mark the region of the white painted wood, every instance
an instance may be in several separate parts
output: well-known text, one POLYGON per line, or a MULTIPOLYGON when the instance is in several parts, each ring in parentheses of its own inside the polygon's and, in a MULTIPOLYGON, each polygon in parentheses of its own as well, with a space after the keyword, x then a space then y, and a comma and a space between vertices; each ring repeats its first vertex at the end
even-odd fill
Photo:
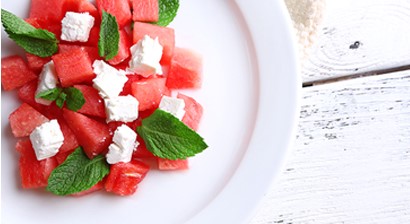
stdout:
POLYGON ((325 79, 389 68, 406 65, 410 65, 410 1, 406 0, 327 0, 327 4, 325 16, 315 44, 311 47, 309 58, 304 64, 303 69, 303 82, 309 82, 325 79))
POLYGON ((323 224, 334 223, 355 223, 359 224, 378 223, 395 223, 399 224, 410 223, 410 70, 378 76, 369 77, 304 88, 299 129, 295 147, 290 157, 282 176, 271 190, 251 224, 288 223, 296 224, 315 223, 323 224))

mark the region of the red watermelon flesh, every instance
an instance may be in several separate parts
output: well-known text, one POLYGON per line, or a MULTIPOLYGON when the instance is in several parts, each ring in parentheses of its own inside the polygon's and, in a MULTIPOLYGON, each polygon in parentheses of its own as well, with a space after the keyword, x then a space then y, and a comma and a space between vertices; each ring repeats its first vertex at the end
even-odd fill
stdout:
POLYGON ((75 135, 74 134, 74 133, 70 128, 64 119, 58 119, 58 121, 59 125, 64 137, 64 141, 62 146, 60 147, 59 152, 63 153, 66 152, 71 152, 76 148, 80 145, 79 144, 75 135))
POLYGON ((45 106, 41 104, 38 104, 35 100, 35 95, 37 88, 38 84, 38 80, 34 80, 28 83, 19 88, 18 92, 18 96, 21 101, 28 104, 40 112, 43 111, 43 110, 45 106))
POLYGON ((34 150, 29 139, 25 139, 23 140, 19 140, 16 145, 16 150, 20 153, 19 164, 19 170, 23 189, 24 188, 35 188, 48 186, 47 185, 48 178, 52 171, 57 165, 57 162, 54 157, 47 158, 40 161, 37 160, 34 150))
POLYGON ((32 107, 26 103, 23 103, 15 111, 10 114, 9 119, 9 120, 13 135, 16 137, 24 137, 29 136, 34 129, 38 126, 48 121, 47 117, 46 117, 32 107))
POLYGON ((17 56, 11 56, 1 59, 1 82, 4 90, 12 90, 16 88, 20 87, 29 82, 33 80, 37 79, 37 75, 29 69, 27 64, 22 57, 15 55, 17 56))
POLYGON ((85 83, 89 83, 95 78, 95 74, 93 73, 92 64, 91 60, 86 52, 80 49, 75 49, 73 50, 56 54, 51 57, 54 62, 56 71, 60 82, 63 87, 67 87, 71 86, 75 84, 85 83))
POLYGON ((184 100, 185 104, 185 112, 186 110, 184 117, 182 118, 182 122, 192 129, 197 131, 203 112, 203 107, 194 99, 193 98, 180 93, 178 93, 177 98, 182 99, 184 100))
POLYGON ((119 94, 122 96, 124 96, 132 94, 132 83, 136 82, 137 81, 141 80, 140 76, 136 75, 126 75, 128 79, 126 83, 124 84, 123 91, 119 94))
POLYGON ((155 109, 159 106, 160 101, 163 95, 169 95, 169 89, 165 86, 166 78, 149 78, 138 81, 131 83, 132 95, 138 99, 139 103, 139 110, 142 111, 146 110, 155 109))
POLYGON ((58 20, 56 20, 46 16, 45 17, 39 16, 41 17, 31 17, 25 20, 26 22, 30 24, 36 28, 44 29, 54 33, 57 39, 60 39, 62 26, 60 21, 58 20))
POLYGON ((159 17, 159 9, 158 0, 131 0, 132 4, 133 12, 133 21, 148 22, 157 22, 159 17))
POLYGON ((30 18, 36 17, 38 18, 42 17, 47 18, 50 20, 59 21, 61 21, 64 16, 65 16, 64 5, 67 2, 64 0, 31 0, 30 10, 29 15, 30 18))
POLYGON ((28 53, 26 53, 26 56, 28 63, 29 68, 35 72, 40 72, 45 64, 51 60, 51 57, 48 57, 44 58, 28 53))
POLYGON ((202 83, 202 60, 200 56, 186 49, 176 47, 174 50, 174 55, 171 62, 168 74, 167 83, 167 87, 171 89, 192 88, 200 88, 202 83))
MULTIPOLYGON (((99 19, 99 14, 97 9, 96 6, 87 0, 65 0, 65 2, 63 6, 63 11, 67 12, 67 11, 84 13, 87 12, 97 20, 99 19)), ((95 24, 99 24, 100 23, 99 21, 95 21, 94 25, 95 24)))
POLYGON ((113 65, 117 65, 121 63, 129 57, 131 53, 130 52, 130 47, 132 46, 132 42, 131 38, 128 33, 124 30, 120 30, 119 34, 120 34, 119 46, 119 50, 117 55, 113 58, 109 60, 108 61, 109 64, 113 65))
POLYGON ((103 118, 106 118, 105 108, 104 104, 104 100, 101 97, 96 89, 90 86, 86 85, 74 85, 75 88, 79 89, 82 93, 85 99, 85 103, 77 112, 88 115, 95 116, 103 118))
POLYGON ((70 195, 77 197, 83 196, 94 192, 97 191, 98 191, 104 188, 104 185, 105 181, 103 178, 103 180, 99 182, 90 188, 86 190, 76 193, 70 195))
POLYGON ((91 159, 105 150, 106 150, 111 142, 112 138, 110 131, 107 125, 98 121, 76 112, 69 110, 63 108, 63 115, 68 125, 71 129, 76 137, 79 143, 83 148, 88 157, 91 159))
POLYGON ((109 174, 106 181, 105 186, 106 191, 123 196, 134 194, 136 190, 138 185, 143 179, 146 175, 149 170, 149 166, 139 161, 133 160, 127 164, 122 162, 115 164, 111 165, 109 174))
POLYGON ((185 170, 189 168, 187 159, 183 160, 172 160, 160 158, 157 158, 159 171, 160 170, 185 170))
POLYGON ((168 64, 171 60, 173 53, 175 45, 175 34, 173 29, 168 27, 163 27, 152 24, 140 22, 134 22, 133 37, 133 43, 135 44, 140 40, 146 35, 147 35, 154 39, 158 37, 159 42, 163 47, 163 54, 161 60, 161 64, 168 64))
POLYGON ((99 60, 100 58, 97 47, 87 46, 78 45, 70 44, 60 44, 58 45, 59 53, 63 53, 72 51, 73 50, 80 49, 87 53, 92 63, 95 60, 99 60))
POLYGON ((132 17, 131 12, 130 4, 129 0, 96 0, 97 7, 99 11, 101 16, 102 14, 102 10, 106 11, 107 12, 116 17, 117 23, 118 21, 119 28, 121 28, 128 24, 131 20, 132 17))
POLYGON ((75 151, 73 150, 64 152, 59 151, 54 157, 56 160, 58 165, 59 165, 64 162, 69 155, 73 152, 75 151))

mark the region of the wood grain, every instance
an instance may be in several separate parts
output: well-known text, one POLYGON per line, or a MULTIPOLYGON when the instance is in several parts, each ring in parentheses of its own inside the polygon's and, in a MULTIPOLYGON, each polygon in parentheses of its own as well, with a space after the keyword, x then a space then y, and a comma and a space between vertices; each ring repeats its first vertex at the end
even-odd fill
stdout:
POLYGON ((383 73, 383 70, 397 67, 410 65, 410 1, 406 0, 345 0, 341 1, 329 0, 327 2, 326 14, 322 26, 315 44, 310 51, 309 59, 304 62, 302 75, 304 83, 310 83, 339 77, 348 76, 356 74, 360 76, 376 71, 376 73, 383 73))
POLYGON ((299 129, 294 150, 281 177, 273 187, 251 223, 256 224, 283 223, 301 224, 310 223, 361 223, 410 223, 410 70, 379 76, 369 77, 304 88, 299 129))

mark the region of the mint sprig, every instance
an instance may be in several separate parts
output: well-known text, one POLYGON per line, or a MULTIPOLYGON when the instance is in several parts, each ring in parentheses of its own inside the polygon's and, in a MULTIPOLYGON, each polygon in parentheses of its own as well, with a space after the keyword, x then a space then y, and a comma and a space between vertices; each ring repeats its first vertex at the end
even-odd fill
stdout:
POLYGON ((158 5, 159 3, 159 20, 153 24, 155 24, 161 26, 166 26, 170 23, 172 22, 176 15, 179 7, 179 0, 159 0, 158 5))
POLYGON ((66 104, 67 108, 73 111, 78 111, 85 103, 85 99, 81 91, 76 88, 72 87, 63 88, 57 87, 55 88, 38 93, 35 97, 38 98, 47 99, 45 100, 55 101, 57 106, 61 108, 66 104))
POLYGON ((142 120, 142 125, 137 128, 138 134, 143 138, 148 150, 158 157, 172 160, 183 159, 193 156, 203 151, 208 147, 201 136, 187 126, 181 121, 171 114, 162 110, 158 109, 148 117, 142 120))
POLYGON ((105 57, 106 60, 109 60, 113 58, 118 54, 119 48, 119 27, 116 18, 112 15, 103 10, 102 13, 102 19, 100 29, 100 33, 98 45, 99 54, 101 57, 105 57))
POLYGON ((57 195, 67 195, 80 192, 89 189, 103 179, 110 171, 109 166, 106 162, 104 156, 100 155, 97 156, 91 160, 85 154, 81 147, 78 147, 73 153, 69 155, 65 161, 52 171, 52 172, 48 179, 48 184, 46 189, 51 192, 57 195))
POLYGON ((15 15, 7 11, 8 10, 1 9, 1 21, 5 30, 11 40, 12 39, 18 45, 22 48, 29 53, 36 55, 40 57, 48 57, 54 55, 58 50, 58 41, 53 33, 46 30, 36 28, 31 25, 15 15))

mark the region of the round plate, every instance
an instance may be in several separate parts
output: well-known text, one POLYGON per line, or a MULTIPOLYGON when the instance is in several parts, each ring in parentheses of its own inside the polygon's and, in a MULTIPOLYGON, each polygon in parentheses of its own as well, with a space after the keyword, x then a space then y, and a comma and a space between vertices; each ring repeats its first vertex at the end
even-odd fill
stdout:
MULTIPOLYGON (((205 139, 210 148, 190 160, 190 170, 165 172, 154 169, 150 171, 133 196, 121 197, 100 192, 81 197, 58 197, 46 192, 42 189, 24 191, 21 187, 18 171, 18 155, 14 148, 16 139, 12 136, 8 121, 9 114, 19 106, 16 91, 6 92, 2 90, 2 117, 1 200, 3 204, 1 219, 3 223, 71 223, 75 222, 88 223, 168 223, 240 223, 249 221, 258 204, 279 172, 294 136, 293 132, 298 111, 298 98, 300 83, 297 73, 297 66, 290 23, 282 1, 268 0, 264 1, 230 0, 209 0, 205 1, 181 1, 178 15, 170 25, 176 32, 176 46, 187 48, 197 52, 203 56, 203 87, 198 90, 181 90, 182 93, 192 96, 204 106, 204 114, 198 131, 205 139)), ((3 1, 3 8, 21 17, 28 16, 29 0, 3 1)), ((25 55, 8 37, 2 30, 2 57, 13 54, 25 55)))

